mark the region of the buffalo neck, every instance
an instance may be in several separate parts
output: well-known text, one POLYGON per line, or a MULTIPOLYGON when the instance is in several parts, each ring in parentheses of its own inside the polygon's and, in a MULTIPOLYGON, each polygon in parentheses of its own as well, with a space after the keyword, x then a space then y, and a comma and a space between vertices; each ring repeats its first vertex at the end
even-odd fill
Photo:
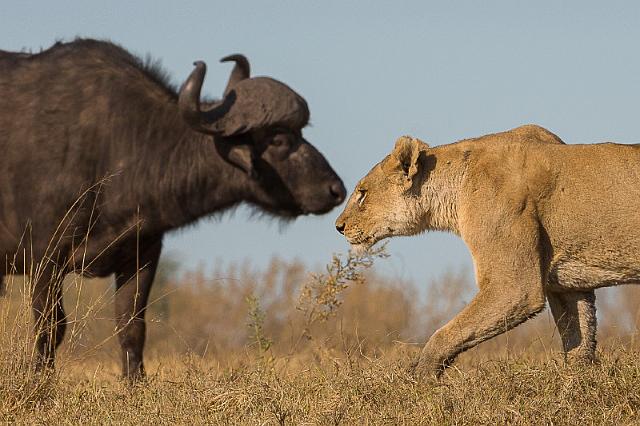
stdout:
POLYGON ((145 231, 150 233, 163 232, 190 224, 202 217, 233 207, 246 198, 249 180, 245 173, 231 165, 221 157, 216 148, 214 137, 194 131, 183 122, 175 110, 174 114, 152 121, 148 125, 162 130, 147 132, 151 137, 139 138, 142 146, 136 150, 134 167, 129 170, 129 185, 133 185, 134 203, 139 211, 145 231), (154 132, 158 134, 157 138, 153 136, 154 132))

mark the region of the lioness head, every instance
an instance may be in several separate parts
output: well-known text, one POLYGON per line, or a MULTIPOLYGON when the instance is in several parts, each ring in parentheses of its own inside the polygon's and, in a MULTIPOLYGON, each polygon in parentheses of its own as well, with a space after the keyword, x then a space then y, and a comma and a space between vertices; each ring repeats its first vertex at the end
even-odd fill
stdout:
POLYGON ((378 241, 391 236, 412 235, 424 231, 428 223, 425 210, 421 202, 421 185, 433 165, 434 159, 428 156, 428 144, 406 135, 398 139, 392 152, 373 168, 356 186, 343 212, 336 220, 336 229, 345 236, 354 249, 359 250, 366 249, 378 241))

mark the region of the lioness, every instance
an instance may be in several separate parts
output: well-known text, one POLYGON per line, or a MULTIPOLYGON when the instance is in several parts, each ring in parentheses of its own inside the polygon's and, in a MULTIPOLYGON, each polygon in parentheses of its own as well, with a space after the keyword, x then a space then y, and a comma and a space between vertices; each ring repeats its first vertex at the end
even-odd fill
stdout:
POLYGON ((336 225, 354 247, 367 247, 384 238, 400 235, 413 235, 430 230, 452 231, 464 239, 472 255, 479 293, 455 318, 434 333, 424 347, 415 365, 419 374, 438 374, 462 352, 516 326, 540 312, 548 299, 568 359, 592 362, 595 358, 596 336, 595 288, 640 282, 640 145, 622 145, 610 143, 583 145, 566 145, 553 134, 540 127, 529 125, 505 132, 431 148, 420 140, 406 136, 398 139, 392 152, 372 169, 357 185, 336 225))

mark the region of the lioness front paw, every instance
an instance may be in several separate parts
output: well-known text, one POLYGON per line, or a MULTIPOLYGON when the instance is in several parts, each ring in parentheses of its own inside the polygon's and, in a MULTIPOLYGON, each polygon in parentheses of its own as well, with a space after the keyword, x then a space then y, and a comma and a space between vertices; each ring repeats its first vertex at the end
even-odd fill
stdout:
POLYGON ((411 375, 417 380, 422 381, 431 380, 435 380, 439 379, 446 366, 445 363, 431 360, 424 359, 423 357, 419 357, 410 364, 409 370, 411 375))

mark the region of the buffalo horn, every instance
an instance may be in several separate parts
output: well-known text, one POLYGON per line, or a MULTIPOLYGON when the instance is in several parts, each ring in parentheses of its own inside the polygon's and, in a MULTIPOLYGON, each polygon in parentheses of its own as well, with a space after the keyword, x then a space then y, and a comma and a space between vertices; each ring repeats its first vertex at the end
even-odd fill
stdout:
POLYGON ((231 90, 232 86, 241 81, 250 77, 250 64, 248 60, 244 55, 238 54, 232 54, 221 59, 220 62, 235 62, 235 65, 231 73, 224 93, 225 95, 231 90))
POLYGON ((193 62, 195 67, 183 85, 179 93, 179 98, 178 103, 180 111, 185 121, 197 130, 205 130, 202 125, 202 115, 200 109, 200 95, 202 86, 206 72, 206 64, 202 61, 193 62))

